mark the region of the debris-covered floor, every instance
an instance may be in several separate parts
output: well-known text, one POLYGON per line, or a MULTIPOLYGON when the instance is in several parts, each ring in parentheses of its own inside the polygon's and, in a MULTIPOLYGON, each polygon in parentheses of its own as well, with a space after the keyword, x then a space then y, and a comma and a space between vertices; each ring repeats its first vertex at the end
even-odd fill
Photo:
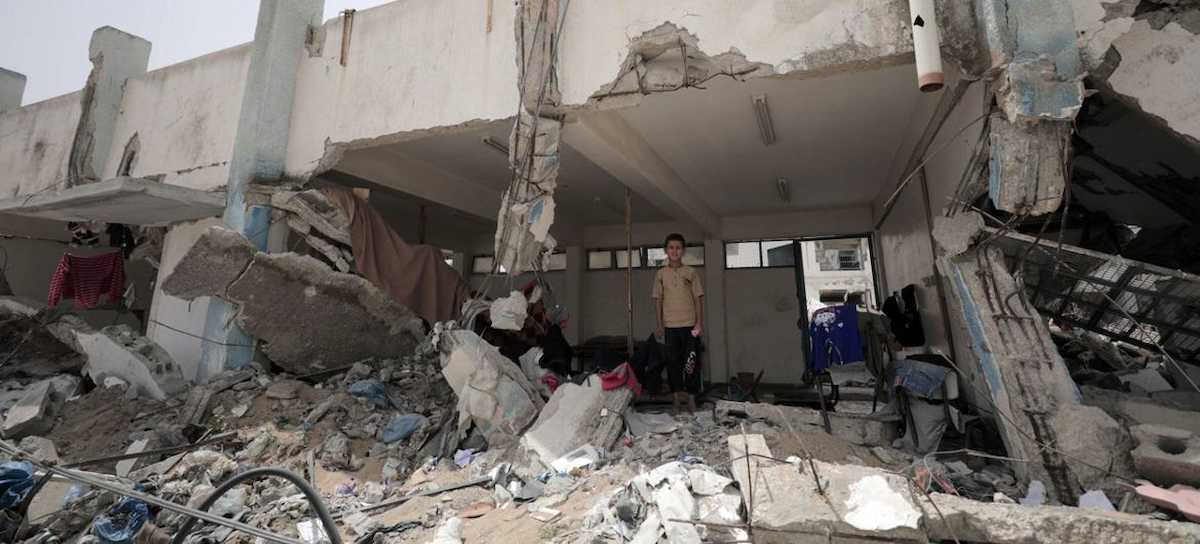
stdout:
POLYGON ((815 542, 842 541, 1075 542, 1096 541, 1193 542, 1200 538, 1195 509, 1188 500, 1196 478, 1196 395, 1185 393, 1159 354, 1104 341, 1082 331, 1054 328, 1054 337, 1089 403, 1101 407, 1128 427, 1140 445, 1132 452, 1136 478, 1118 477, 1081 495, 1076 505, 1055 505, 1039 480, 1024 484, 985 422, 963 427, 942 421, 936 447, 914 445, 911 437, 927 431, 917 408, 912 419, 896 417, 887 402, 841 400, 829 414, 829 433, 819 409, 707 397, 697 412, 673 415, 620 366, 610 374, 560 376, 552 393, 543 369, 524 368, 472 332, 441 323, 408 356, 370 359, 302 376, 252 365, 159 399, 116 375, 93 375, 78 352, 43 331, 51 315, 7 313, 4 326, 36 340, 13 343, 6 366, 4 429, 8 462, 1 476, 4 541, 35 543, 66 542, 329 542, 316 509, 305 497, 305 486, 316 492, 342 542, 384 543, 589 542, 815 542), (264 468, 288 470, 299 482, 251 472, 264 468), (214 496, 216 487, 248 473, 247 482, 214 496), (226 522, 188 524, 202 509, 226 522))

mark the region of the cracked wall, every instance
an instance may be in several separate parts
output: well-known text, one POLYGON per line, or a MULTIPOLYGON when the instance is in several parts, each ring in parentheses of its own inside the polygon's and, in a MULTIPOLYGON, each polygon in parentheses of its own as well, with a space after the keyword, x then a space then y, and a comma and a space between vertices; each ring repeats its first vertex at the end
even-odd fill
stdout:
POLYGON ((1155 118, 1194 145, 1200 146, 1200 5, 1195 2, 1172 0, 1072 0, 1076 18, 1077 35, 1086 68, 1091 72, 1093 84, 1103 91, 1114 93, 1133 106, 1155 118))

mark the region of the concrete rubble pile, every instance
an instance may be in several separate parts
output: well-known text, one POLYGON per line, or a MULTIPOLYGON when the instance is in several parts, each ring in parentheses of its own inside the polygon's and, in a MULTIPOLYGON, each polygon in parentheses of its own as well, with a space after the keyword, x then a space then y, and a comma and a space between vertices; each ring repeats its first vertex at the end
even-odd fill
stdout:
MULTIPOLYGON (((939 442, 916 450, 908 421, 893 410, 896 391, 889 391, 887 408, 870 414, 865 402, 840 401, 828 411, 792 405, 708 399, 699 413, 674 415, 655 410, 653 391, 643 393, 631 365, 588 374, 543 369, 540 347, 517 354, 491 326, 478 333, 444 321, 424 335, 419 320, 363 279, 306 256, 261 253, 236 232, 210 228, 165 281, 164 289, 181 297, 220 296, 239 305, 238 323, 263 341, 266 364, 252 363, 189 386, 163 349, 123 326, 96 330, 74 317, 3 300, 1 325, 30 339, 6 340, 17 356, 0 370, 4 439, 24 451, 0 467, 0 484, 38 481, 46 463, 77 466, 83 473, 175 503, 306 543, 328 542, 325 525, 305 494, 309 487, 336 520, 328 527, 346 541, 379 544, 427 542, 794 542, 844 540, 1011 542, 1200 542, 1195 488, 1200 482, 1200 434, 1185 390, 1190 366, 1080 332, 1055 327, 1051 337, 1070 375, 1081 381, 1085 407, 1112 419, 1110 434, 1126 442, 1096 455, 1123 456, 1127 465, 1098 469, 1065 501, 1058 486, 1022 466, 998 439, 964 444, 966 430, 939 436, 939 442), (299 483, 267 476, 216 494, 216 487, 254 468, 286 469, 299 483)), ((183 532, 193 516, 57 477, 35 491, 17 488, 13 504, 0 503, 0 536, 7 542, 162 542, 183 532)), ((231 527, 199 522, 185 542, 253 542, 253 537, 231 527)), ((502 308, 521 329, 541 315, 520 290, 502 308)))

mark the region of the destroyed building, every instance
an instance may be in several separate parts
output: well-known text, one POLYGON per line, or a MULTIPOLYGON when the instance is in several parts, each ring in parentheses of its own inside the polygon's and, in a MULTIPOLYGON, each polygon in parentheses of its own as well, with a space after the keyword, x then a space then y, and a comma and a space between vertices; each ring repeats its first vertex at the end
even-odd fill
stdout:
POLYGON ((11 542, 307 542, 772 542, 883 541, 1038 542, 1200 542, 1200 230, 1200 3, 1187 0, 944 0, 646 1, 490 0, 396 1, 322 21, 322 0, 261 0, 253 42, 150 70, 151 42, 107 25, 94 31, 86 54, 93 67, 79 91, 34 103, 22 102, 26 77, 0 67, 0 457, 0 537, 11 542), (700 413, 667 415, 662 376, 637 362, 656 352, 653 286, 668 232, 686 237, 683 259, 704 285, 700 413), (859 355, 813 333, 835 308, 850 308, 859 355), (560 330, 562 342, 530 348, 526 326, 560 330))

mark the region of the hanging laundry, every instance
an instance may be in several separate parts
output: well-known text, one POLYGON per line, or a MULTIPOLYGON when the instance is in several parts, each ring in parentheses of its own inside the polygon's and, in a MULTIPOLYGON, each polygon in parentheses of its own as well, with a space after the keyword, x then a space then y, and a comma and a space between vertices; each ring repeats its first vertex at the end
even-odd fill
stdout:
POLYGON ((813 313, 810 326, 810 336, 812 340, 812 353, 810 369, 813 373, 820 373, 830 366, 865 361, 858 325, 858 310, 856 305, 847 304, 822 308, 813 313))
POLYGON ((75 299, 77 308, 86 309, 96 306, 102 294, 107 294, 109 303, 121 301, 125 288, 124 259, 120 251, 106 254, 90 256, 63 255, 50 282, 48 300, 48 305, 55 308, 62 299, 75 299))

